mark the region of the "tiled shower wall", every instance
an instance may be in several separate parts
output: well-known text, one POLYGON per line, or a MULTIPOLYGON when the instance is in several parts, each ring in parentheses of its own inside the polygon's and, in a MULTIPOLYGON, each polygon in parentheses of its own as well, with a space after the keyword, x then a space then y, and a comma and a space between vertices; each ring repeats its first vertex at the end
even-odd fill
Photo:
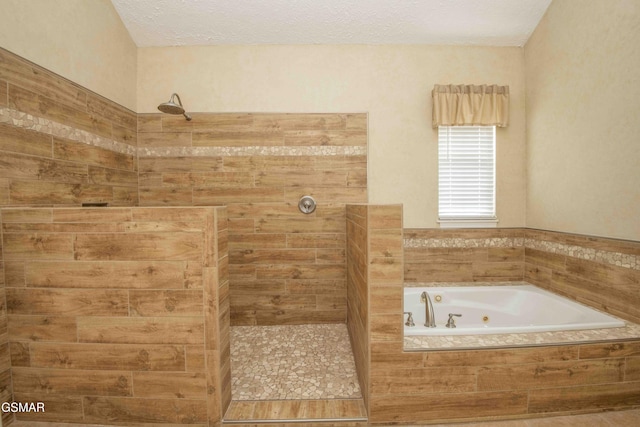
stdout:
MULTIPOLYGON (((403 269, 402 224, 402 205, 347 205, 348 311, 347 323, 364 400, 368 411, 370 410, 370 399, 374 392, 372 388, 372 375, 377 371, 377 354, 381 348, 387 348, 386 336, 390 333, 401 334, 400 324, 396 321, 402 310, 403 269)), ((395 349, 401 351, 402 343, 395 349)))
MULTIPOLYGON (((137 162, 136 153, 137 127, 136 114, 5 50, 0 47, 0 206, 78 206, 84 202, 105 202, 113 206, 131 206, 137 204, 137 162)), ((0 267, 0 306, 0 401, 10 400, 12 394, 4 287, 5 275, 10 280, 16 272, 2 263, 0 267)), ((7 424, 13 416, 9 413, 2 413, 3 419, 7 424)))
POLYGON ((231 399, 227 256, 227 221, 225 208, 104 208, 94 209, 60 208, 2 209, 2 237, 6 266, 8 323, 14 399, 21 402, 45 402, 46 412, 17 414, 19 420, 59 421, 85 424, 162 425, 217 425, 231 399))
POLYGON ((229 214, 229 246, 232 325, 257 325, 344 322, 346 318, 345 203, 366 202, 367 142, 367 114, 194 114, 190 122, 179 116, 144 114, 139 116, 139 180, 141 205, 227 205, 229 214), (313 214, 305 215, 299 212, 297 204, 302 195, 312 195, 319 205, 313 214))
POLYGON ((0 206, 53 206, 78 206, 83 202, 107 202, 111 206, 132 206, 137 204, 137 162, 136 157, 137 123, 136 114, 81 87, 16 56, 0 48, 0 206))

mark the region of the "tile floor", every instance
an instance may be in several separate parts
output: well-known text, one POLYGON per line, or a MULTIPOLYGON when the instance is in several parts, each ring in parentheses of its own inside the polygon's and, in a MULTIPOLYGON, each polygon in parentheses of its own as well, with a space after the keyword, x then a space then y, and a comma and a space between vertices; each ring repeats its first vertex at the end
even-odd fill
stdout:
POLYGON ((231 329, 232 400, 321 399, 347 399, 362 398, 347 329, 345 324, 319 324, 314 325, 260 326, 235 326, 231 329))
MULTIPOLYGON (((640 425, 640 409, 632 410, 609 412, 597 414, 588 414, 523 420, 503 421, 495 421, 476 423, 437 425, 432 427, 440 426, 445 427, 566 427, 635 427, 640 425)), ((258 426, 276 427, 283 426, 291 426, 308 427, 317 426, 321 427, 336 426, 344 427, 359 426, 366 426, 366 423, 348 422, 340 423, 336 422, 326 423, 310 422, 312 423, 280 423, 258 424, 258 426)), ((80 424, 16 421, 10 425, 17 427, 78 427, 80 424)), ((237 427, 255 425, 250 423, 246 424, 235 423, 226 425, 237 427)), ((85 427, 112 427, 106 425, 82 424, 85 427)), ((372 427, 384 427, 379 424, 372 427)))

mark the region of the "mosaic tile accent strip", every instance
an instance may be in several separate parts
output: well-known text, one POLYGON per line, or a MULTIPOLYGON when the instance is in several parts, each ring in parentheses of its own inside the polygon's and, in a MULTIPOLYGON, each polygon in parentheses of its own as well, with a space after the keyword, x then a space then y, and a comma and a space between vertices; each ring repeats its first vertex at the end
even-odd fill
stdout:
POLYGON ((151 148, 139 147, 138 152, 138 157, 196 157, 219 156, 363 156, 367 154, 367 148, 360 146, 249 146, 244 147, 165 147, 151 148))
POLYGON ((314 399, 361 398, 361 393, 346 325, 342 324, 316 324, 310 325, 264 326, 231 326, 231 350, 232 400, 314 399))
POLYGON ((544 241, 533 239, 525 239, 525 247, 562 255, 569 256, 581 259, 610 264, 625 268, 640 270, 640 257, 635 255, 595 249, 574 245, 568 245, 560 243, 544 241))
POLYGON ((404 248, 418 248, 422 247, 429 248, 486 248, 521 247, 524 243, 524 238, 489 238, 479 239, 457 238, 431 239, 415 238, 411 238, 407 239, 404 239, 404 248))
POLYGON ((408 238, 410 239, 404 239, 404 248, 491 248, 524 247, 577 258, 587 260, 608 264, 631 269, 640 270, 640 256, 578 246, 527 238, 494 238, 478 239, 456 238, 434 239, 408 238))
MULTIPOLYGON (((571 344, 587 342, 634 339, 640 338, 640 325, 625 321, 626 327, 605 329, 560 331, 532 333, 504 334, 433 336, 404 336, 404 351, 430 350, 488 348, 495 348, 571 344)), ((448 282, 406 283, 405 286, 418 287, 459 286, 492 286, 515 285, 526 285, 530 283, 519 281, 513 282, 448 282)))
POLYGON ((73 128, 45 118, 35 116, 9 108, 0 107, 0 122, 10 124, 14 126, 47 134, 102 148, 119 153, 131 155, 136 155, 138 148, 111 139, 99 136, 83 130, 73 128))

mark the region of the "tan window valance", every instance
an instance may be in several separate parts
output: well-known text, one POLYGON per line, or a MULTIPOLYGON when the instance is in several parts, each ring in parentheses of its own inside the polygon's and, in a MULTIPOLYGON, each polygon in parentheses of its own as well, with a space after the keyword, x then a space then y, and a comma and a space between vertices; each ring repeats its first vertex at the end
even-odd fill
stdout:
POLYGON ((435 85, 432 92, 433 102, 433 110, 432 119, 434 128, 440 126, 477 126, 481 125, 503 127, 508 126, 509 118, 509 86, 487 85, 435 85))

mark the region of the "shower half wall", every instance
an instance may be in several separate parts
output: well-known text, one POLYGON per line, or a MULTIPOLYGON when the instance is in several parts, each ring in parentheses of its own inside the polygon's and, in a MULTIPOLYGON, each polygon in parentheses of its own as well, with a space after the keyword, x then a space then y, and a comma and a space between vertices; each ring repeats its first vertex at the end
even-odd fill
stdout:
POLYGON ((141 206, 182 206, 227 205, 229 215, 229 268, 231 288, 231 320, 233 325, 271 325, 345 322, 347 301, 345 256, 346 238, 345 203, 367 202, 367 114, 322 114, 195 114, 190 122, 181 117, 158 114, 141 114, 138 119, 139 193, 141 206), (309 215, 302 214, 296 205, 303 195, 312 195, 318 203, 316 211, 309 215))
POLYGON ((1 210, 9 341, 12 369, 13 399, 19 402, 44 402, 46 412, 16 413, 17 420, 130 425, 144 423, 176 425, 218 423, 231 400, 226 208, 6 208, 1 210))

